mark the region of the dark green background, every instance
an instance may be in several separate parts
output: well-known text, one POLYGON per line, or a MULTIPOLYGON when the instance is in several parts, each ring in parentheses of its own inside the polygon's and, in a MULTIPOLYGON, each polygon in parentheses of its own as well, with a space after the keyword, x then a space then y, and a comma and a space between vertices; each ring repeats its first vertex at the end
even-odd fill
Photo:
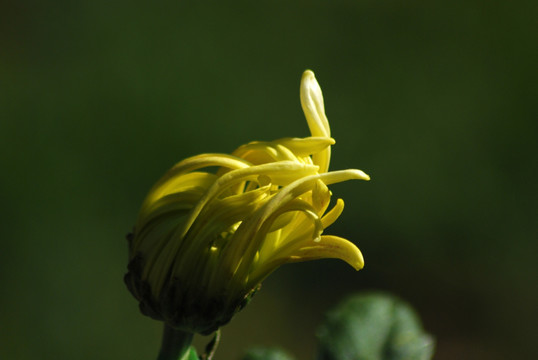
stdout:
POLYGON ((354 182, 333 186, 333 192, 347 201, 342 218, 326 232, 352 239, 364 252, 367 267, 358 274, 342 262, 328 260, 283 267, 270 277, 249 307, 225 327, 217 359, 235 359, 243 348, 253 344, 286 346, 299 360, 312 359, 315 347, 314 331, 324 312, 347 294, 369 288, 391 291, 413 304, 423 318, 426 329, 438 338, 437 359, 530 359, 536 354, 537 278, 537 87, 538 15, 535 1, 254 1, 189 2, 99 1, 14 2, 0 4, 0 244, 0 359, 152 359, 160 342, 161 325, 139 314, 136 303, 121 281, 126 267, 126 233, 130 230, 147 189, 177 160, 202 152, 229 152, 243 142, 309 134, 299 104, 299 79, 304 68, 314 69, 324 92, 326 108, 336 142, 331 169, 361 168, 373 177, 370 183, 354 182))

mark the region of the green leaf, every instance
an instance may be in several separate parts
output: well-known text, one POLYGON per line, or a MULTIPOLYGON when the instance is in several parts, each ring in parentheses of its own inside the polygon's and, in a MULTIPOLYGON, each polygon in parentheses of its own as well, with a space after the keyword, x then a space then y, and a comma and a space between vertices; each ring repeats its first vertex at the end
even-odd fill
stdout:
POLYGON ((242 360, 294 360, 291 356, 284 351, 279 349, 273 348, 250 348, 246 353, 242 360))
POLYGON ((189 349, 180 360, 199 360, 196 350, 192 345, 189 349))
POLYGON ((317 335, 320 345, 319 360, 428 360, 432 358, 434 347, 434 339, 423 330, 419 319, 415 312, 408 304, 393 296, 381 293, 369 293, 350 297, 328 313, 324 322, 318 330, 317 335))

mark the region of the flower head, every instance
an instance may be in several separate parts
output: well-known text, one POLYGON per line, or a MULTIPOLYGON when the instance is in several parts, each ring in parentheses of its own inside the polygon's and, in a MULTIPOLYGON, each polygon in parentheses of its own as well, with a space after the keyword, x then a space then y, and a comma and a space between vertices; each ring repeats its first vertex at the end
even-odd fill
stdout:
POLYGON ((321 90, 312 72, 308 70, 302 75, 300 96, 302 105, 312 137, 303 138, 284 138, 269 142, 252 142, 239 147, 230 154, 204 154, 188 158, 176 164, 152 188, 143 203, 133 232, 129 237, 129 271, 124 279, 131 292, 139 301, 143 313, 179 329, 207 334, 224 324, 247 303, 263 279, 282 264, 325 258, 337 258, 345 261, 357 270, 364 266, 363 258, 358 248, 346 239, 324 234, 324 230, 338 218, 345 205, 341 199, 328 211, 331 195, 327 185, 353 179, 369 180, 369 176, 359 170, 328 171, 330 159, 330 146, 334 144, 325 112, 321 90), (217 168, 211 173, 207 168, 217 168))

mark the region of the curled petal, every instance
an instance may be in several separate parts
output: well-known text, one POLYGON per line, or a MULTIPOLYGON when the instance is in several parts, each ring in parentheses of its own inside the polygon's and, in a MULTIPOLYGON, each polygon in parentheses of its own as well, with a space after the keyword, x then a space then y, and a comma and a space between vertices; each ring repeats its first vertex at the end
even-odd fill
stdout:
POLYGON ((340 259, 346 262, 356 270, 361 270, 364 266, 364 260, 361 251, 351 242, 341 237, 329 235, 321 235, 321 241, 295 249, 289 256, 289 262, 295 262, 313 260, 325 258, 335 258, 340 259))
POLYGON ((356 270, 361 270, 364 266, 364 260, 361 251, 351 242, 341 237, 329 235, 322 235, 320 241, 298 241, 294 242, 274 253, 273 257, 269 258, 251 274, 249 281, 256 282, 261 281, 277 268, 282 265, 287 263, 300 262, 329 258, 339 259, 346 262, 356 270))
POLYGON ((324 229, 328 227, 336 221, 343 211, 344 207, 344 202, 342 199, 338 199, 337 202, 333 208, 326 214, 321 218, 321 221, 324 229))

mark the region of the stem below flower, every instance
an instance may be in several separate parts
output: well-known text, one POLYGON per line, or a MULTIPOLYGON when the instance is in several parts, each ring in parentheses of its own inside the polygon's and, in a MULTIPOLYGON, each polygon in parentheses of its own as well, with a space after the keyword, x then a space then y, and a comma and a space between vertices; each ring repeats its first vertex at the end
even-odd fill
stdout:
POLYGON ((187 332, 180 330, 175 329, 171 327, 165 323, 164 327, 163 336, 161 347, 157 360, 178 360, 182 358, 184 354, 188 352, 190 346, 193 338, 194 333, 187 332))

